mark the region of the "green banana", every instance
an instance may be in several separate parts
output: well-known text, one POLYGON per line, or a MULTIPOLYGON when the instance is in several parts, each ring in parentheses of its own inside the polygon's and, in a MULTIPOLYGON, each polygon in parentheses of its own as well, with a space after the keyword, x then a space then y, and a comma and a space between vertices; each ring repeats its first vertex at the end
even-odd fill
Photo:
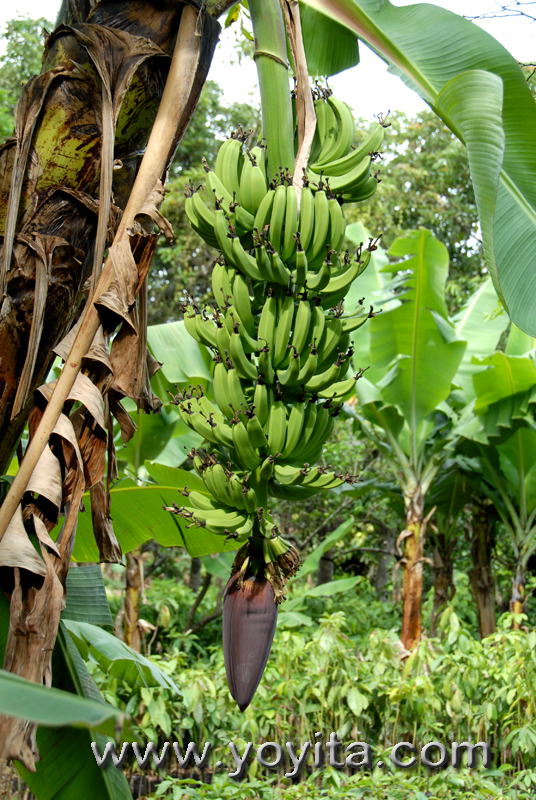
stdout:
POLYGON ((330 240, 330 245, 332 249, 338 252, 340 249, 344 240, 346 227, 346 218, 342 207, 336 198, 330 198, 328 201, 328 207, 330 219, 330 230, 329 234, 330 240))
POLYGON ((282 453, 285 444, 286 436, 286 409, 284 404, 280 399, 272 403, 267 424, 268 451, 270 455, 274 456, 278 453, 282 453))
POLYGON ((244 351, 241 335, 233 332, 230 337, 230 355, 236 370, 241 378, 245 379, 256 380, 257 378, 257 368, 247 357, 244 351))
POLYGON ((318 391, 319 398, 331 399, 343 397, 354 389, 356 378, 352 377, 334 384, 323 390, 318 391))
POLYGON ((234 367, 227 371, 227 381, 228 393, 233 410, 236 412, 242 411, 243 407, 248 405, 244 393, 241 383, 239 373, 234 367))
POLYGON ((223 414, 229 419, 233 418, 234 414, 230 407, 231 400, 228 389, 227 376, 227 370, 224 363, 219 359, 215 364, 213 376, 213 388, 215 400, 223 414))
POLYGON ((293 325, 292 345, 300 355, 308 342, 308 337, 311 321, 312 314, 310 302, 304 297, 298 303, 293 325))
POLYGON ((243 326, 251 337, 256 339, 257 335, 257 331, 252 311, 251 298, 249 294, 249 289, 247 281, 241 273, 237 272, 234 279, 232 288, 233 296, 233 304, 239 316, 243 326))
POLYGON ((242 157, 242 144, 238 139, 229 138, 219 148, 216 160, 215 168, 215 172, 217 176, 231 194, 239 184, 240 177, 239 167, 242 157))
POLYGON ((270 294, 267 298, 261 313, 258 329, 257 337, 259 342, 268 346, 271 351, 274 345, 277 322, 277 301, 274 295, 270 294))
POLYGON ((343 157, 320 166, 317 162, 309 164, 309 168, 316 173, 322 172, 329 177, 345 175, 352 170, 372 153, 377 152, 381 146, 383 142, 385 130, 382 125, 378 124, 367 137, 361 145, 343 157))
POLYGON ((300 373, 300 355, 296 348, 292 346, 290 346, 294 352, 290 359, 287 369, 283 371, 278 370, 278 379, 281 385, 285 387, 290 387, 295 385, 298 381, 300 373))
POLYGON ((254 413, 249 416, 247 424, 247 431, 249 439, 253 447, 257 449, 261 449, 266 448, 267 440, 261 423, 258 417, 254 413))
POLYGON ((328 256, 323 262, 320 270, 316 273, 309 273, 307 280, 307 288, 314 291, 320 291, 329 284, 331 277, 331 273, 332 263, 328 256))
POLYGON ((296 254, 295 268, 292 273, 293 282, 299 286, 304 287, 306 286, 308 273, 308 267, 307 258, 305 252, 298 247, 296 254))
POLYGON ((275 193, 274 189, 270 189, 265 195, 260 204, 255 215, 254 220, 253 229, 257 229, 261 233, 266 225, 270 223, 275 193))
POLYGON ((239 420, 232 428, 232 434, 234 446, 238 457, 239 463, 241 463, 245 469, 254 470, 262 463, 263 459, 255 450, 251 443, 246 426, 239 420))
POLYGON ((275 339, 272 358, 272 362, 275 369, 282 363, 287 353, 287 343, 288 343, 294 315, 294 298, 292 294, 287 294, 284 299, 277 323, 275 334, 275 339))
POLYGON ((296 401, 293 406, 288 419, 287 427, 286 442, 282 454, 284 458, 289 455, 291 455, 299 443, 304 423, 306 404, 303 402, 296 401))
POLYGON ((330 219, 327 196, 325 191, 321 190, 316 192, 314 200, 314 227, 313 236, 308 248, 306 250, 307 258, 309 262, 313 262, 320 254, 325 252, 329 227, 330 219))
POLYGON ((254 281, 263 282, 264 278, 257 266, 256 259, 251 256, 245 251, 239 238, 237 237, 232 239, 231 249, 232 247, 233 262, 237 268, 254 281))
POLYGON ((228 225, 226 216, 224 211, 220 209, 215 212, 215 231, 219 246, 223 254, 226 261, 231 264, 235 265, 231 239, 228 234, 228 225))
POLYGON ((253 401, 255 408, 255 412, 258 420, 261 425, 264 426, 268 418, 270 406, 270 399, 268 390, 265 384, 258 379, 255 389, 253 401))

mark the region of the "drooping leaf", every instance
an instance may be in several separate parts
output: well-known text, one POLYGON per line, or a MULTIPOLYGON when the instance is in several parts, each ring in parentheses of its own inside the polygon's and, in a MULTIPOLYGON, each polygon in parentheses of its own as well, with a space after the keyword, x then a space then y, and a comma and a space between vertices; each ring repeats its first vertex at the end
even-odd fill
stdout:
POLYGON ((536 241, 536 106, 522 73, 513 56, 489 34, 463 18, 444 9, 424 3, 398 8, 386 0, 304 0, 307 4, 345 25, 389 64, 389 69, 426 100, 468 148, 471 171, 484 238, 486 257, 496 288, 512 319, 520 328, 531 334, 536 333, 535 313, 536 273, 533 268, 536 241), (502 126, 504 137, 504 155, 500 162, 501 134, 498 128, 499 93, 496 75, 503 83, 502 126), (490 78, 474 75, 464 85, 463 73, 490 72, 490 78), (497 193, 493 188, 497 170, 502 167, 497 193), (477 82, 484 88, 481 97, 477 96, 477 82), (493 213, 493 226, 490 220, 491 209, 493 213))
POLYGON ((124 716, 119 710, 111 706, 76 696, 58 689, 41 686, 14 674, 0 669, 0 713, 28 720, 51 727, 60 727, 68 725, 95 729, 109 735, 114 735, 116 726, 124 716))
POLYGON ((131 685, 154 686, 159 685, 174 692, 179 693, 178 688, 169 676, 165 675, 154 663, 128 646, 112 634, 95 625, 71 620, 65 620, 64 625, 72 636, 82 656, 86 659, 88 652, 104 671, 131 685))
POLYGON ((476 394, 475 413, 482 414, 491 406, 504 398, 527 391, 536 384, 536 366, 531 358, 508 356, 499 351, 488 357, 481 359, 473 358, 472 363, 488 368, 473 375, 474 389, 476 394))
POLYGON ((103 627, 113 627, 113 621, 110 611, 103 580, 100 564, 84 564, 79 566, 75 565, 70 568, 67 578, 67 588, 66 607, 62 612, 62 619, 75 621, 86 622, 103 627))

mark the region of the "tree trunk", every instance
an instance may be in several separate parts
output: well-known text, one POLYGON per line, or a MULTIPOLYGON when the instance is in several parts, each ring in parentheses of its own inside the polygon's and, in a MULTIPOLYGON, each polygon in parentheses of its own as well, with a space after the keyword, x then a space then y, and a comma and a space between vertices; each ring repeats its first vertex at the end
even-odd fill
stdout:
POLYGON ((141 589, 141 575, 139 561, 142 555, 141 547, 128 553, 126 557, 127 561, 124 609, 124 639, 125 643, 140 653, 141 645, 141 641, 139 623, 139 613, 141 589))
POLYGON ((197 557, 193 557, 191 561, 189 581, 189 587, 194 593, 198 593, 201 583, 201 571, 202 565, 201 558, 197 557))
POLYGON ((317 575, 316 586, 330 582, 333 578, 334 572, 334 562, 333 558, 334 552, 334 548, 331 548, 324 553, 320 560, 317 575))
POLYGON ((421 609, 422 599, 423 565, 422 557, 423 551, 423 538, 422 531, 424 499, 423 499, 420 485, 417 485, 410 494, 406 495, 406 527, 404 533, 404 573, 403 590, 404 594, 401 639, 402 644, 407 650, 411 650, 419 642, 421 634, 421 609))
POLYGON ((479 630, 481 639, 494 633, 496 628, 496 619, 494 581, 491 566, 491 552, 494 544, 493 527, 493 521, 486 505, 479 503, 473 505, 472 523, 473 531, 473 537, 471 547, 473 566, 469 573, 470 580, 475 599, 479 621, 479 630))

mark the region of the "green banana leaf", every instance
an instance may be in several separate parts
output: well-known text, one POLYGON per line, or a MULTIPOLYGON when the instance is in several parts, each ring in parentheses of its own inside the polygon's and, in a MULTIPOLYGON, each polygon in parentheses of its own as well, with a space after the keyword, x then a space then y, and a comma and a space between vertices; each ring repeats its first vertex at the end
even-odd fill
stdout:
POLYGON ((473 381, 476 398, 474 409, 476 414, 482 414, 487 411, 489 407, 505 398, 532 390, 536 383, 536 366, 532 358, 516 356, 508 356, 500 351, 483 359, 473 358, 472 362, 477 366, 487 368, 482 371, 474 372, 473 381))
MULTIPOLYGON (((187 523, 180 516, 164 511, 163 506, 171 506, 173 502, 187 506, 189 501, 178 492, 186 486, 192 490, 207 493, 205 485, 195 473, 145 461, 145 468, 157 483, 140 486, 130 479, 119 481, 111 490, 114 531, 124 553, 132 551, 151 538, 163 546, 185 546, 192 557, 203 556, 216 552, 229 552, 237 550, 240 545, 232 541, 224 544, 225 537, 210 533, 206 528, 186 527, 187 523)), ((79 513, 76 540, 73 552, 73 560, 81 562, 97 562, 99 557, 93 534, 91 515, 91 500, 88 493, 83 496, 86 513, 79 513)), ((53 538, 59 533, 61 521, 52 533, 53 538)))
POLYGON ((121 723, 123 715, 118 709, 57 689, 44 687, 1 669, 0 674, 0 713, 19 718, 26 719, 39 724, 54 727, 63 727, 68 725, 93 729, 113 736, 118 723, 121 723))
POLYGON ((523 521, 536 507, 536 431, 528 428, 519 428, 512 436, 503 443, 497 446, 501 471, 505 478, 511 491, 515 498, 520 511, 520 516, 523 521))
POLYGON ((70 569, 67 578, 67 589, 66 606, 62 613, 62 619, 75 621, 86 622, 102 627, 113 627, 113 622, 104 585, 100 564, 85 564, 81 565, 73 564, 70 569))
MULTIPOLYGON (((164 406, 158 414, 150 414, 138 413, 135 409, 134 403, 125 401, 123 405, 127 408, 137 426, 137 431, 127 445, 121 445, 121 436, 118 431, 116 438, 117 459, 120 469, 138 475, 141 468, 146 460, 155 461, 173 467, 178 467, 186 461, 188 451, 201 445, 203 438, 185 424, 174 406, 164 406)), ((162 399, 167 396, 155 386, 153 377, 152 386, 162 399)))
POLYGON ((358 64, 359 60, 359 47, 357 38, 353 32, 331 19, 327 19, 312 8, 300 3, 300 18, 308 71, 311 76, 328 77, 335 75, 358 64), (318 30, 318 26, 322 26, 322 37, 315 36, 318 30))
POLYGON ((95 625, 89 623, 70 620, 64 620, 64 626, 69 632, 85 662, 90 657, 106 672, 130 685, 153 686, 159 685, 180 695, 179 689, 171 678, 164 673, 151 661, 135 651, 112 634, 95 625))
MULTIPOLYGON (((470 471, 461 468, 457 459, 453 459, 451 463, 447 462, 445 468, 433 482, 428 495, 427 506, 437 506, 435 518, 438 530, 449 539, 457 536, 459 532, 458 519, 465 505, 470 502, 473 493, 478 487, 478 476, 470 471)), ((433 529, 429 535, 434 541, 434 534, 433 529)))
MULTIPOLYGON (((501 336, 506 329, 510 321, 506 314, 500 307, 491 279, 487 279, 476 290, 453 319, 454 326, 458 337, 467 341, 467 347, 453 382, 462 390, 456 394, 456 399, 466 404, 474 397, 473 376, 478 369, 471 361, 474 356, 482 358, 495 351, 501 336)), ((527 336, 515 326, 511 326, 523 336, 527 336)))
MULTIPOLYGON (((384 271, 405 271, 403 301, 398 307, 370 319, 370 359, 375 368, 389 370, 383 379, 376 384, 385 405, 396 406, 404 417, 413 438, 417 435, 417 429, 430 413, 450 395, 452 381, 462 358, 467 343, 457 337, 455 329, 448 319, 444 295, 448 264, 447 249, 428 232, 422 228, 396 240, 389 250, 389 255, 399 258, 410 256, 407 260, 385 267, 384 271)), ((359 398, 359 380, 356 389, 359 398)))
POLYGON ((162 374, 169 385, 168 389, 173 389, 175 384, 186 386, 190 383, 200 383, 206 388, 211 380, 211 372, 210 368, 211 358, 206 348, 191 337, 185 327, 183 321, 150 326, 148 328, 148 346, 153 356, 162 364, 162 369, 156 374, 162 374))
POLYGON ((536 339, 532 336, 530 336, 523 331, 514 324, 512 324, 505 350, 506 355, 510 356, 525 356, 536 348, 536 339))
POLYGON ((496 289, 512 320, 523 330, 532 335, 536 335, 536 272, 533 268, 536 250, 536 105, 519 66, 511 54, 490 35, 467 20, 447 10, 425 3, 398 8, 386 0, 304 0, 308 5, 350 29, 368 46, 389 64, 389 70, 420 95, 466 145, 482 230, 486 259, 496 289))
MULTIPOLYGON (((17 768, 37 800, 70 800, 75 797, 80 800, 132 800, 132 796, 124 772, 110 764, 103 770, 98 767, 91 751, 91 743, 95 741, 101 753, 112 738, 99 733, 70 727, 53 728, 40 726, 37 731, 37 742, 42 759, 36 765, 36 774, 30 773, 17 762, 17 768)), ((88 698, 100 705, 105 702, 65 628, 61 624, 52 660, 53 685, 70 693, 72 697, 88 698)), ((133 741, 133 734, 123 734, 120 741, 133 741)))
MULTIPOLYGON (((326 537, 308 556, 303 563, 298 576, 300 579, 317 570, 323 554, 339 541, 346 537, 354 527, 354 518, 350 517, 326 537)), ((289 584, 290 585, 295 579, 290 579, 289 584)))

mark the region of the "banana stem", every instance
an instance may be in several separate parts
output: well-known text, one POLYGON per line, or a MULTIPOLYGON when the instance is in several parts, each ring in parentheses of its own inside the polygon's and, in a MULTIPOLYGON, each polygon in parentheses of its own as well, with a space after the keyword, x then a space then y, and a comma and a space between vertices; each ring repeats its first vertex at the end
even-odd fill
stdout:
POLYGON ((287 167, 292 171, 294 166, 294 150, 293 119, 289 85, 285 29, 282 12, 279 0, 250 0, 249 5, 255 41, 255 52, 254 57, 257 69, 261 99, 263 136, 266 147, 267 177, 272 180, 276 175, 280 166, 287 167))

